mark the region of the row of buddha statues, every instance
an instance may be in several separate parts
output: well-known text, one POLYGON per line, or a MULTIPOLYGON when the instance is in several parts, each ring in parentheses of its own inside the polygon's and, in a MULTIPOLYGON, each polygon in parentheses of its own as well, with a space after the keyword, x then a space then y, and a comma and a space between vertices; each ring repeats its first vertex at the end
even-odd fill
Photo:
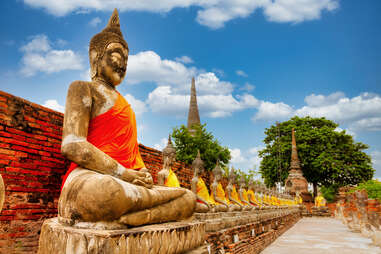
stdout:
MULTIPOLYGON (((228 183, 224 190, 222 183, 223 173, 221 166, 217 163, 212 172, 213 174, 213 180, 210 186, 210 192, 200 174, 204 171, 204 164, 198 151, 197 155, 192 164, 193 176, 191 183, 191 190, 196 196, 197 201, 195 211, 199 213, 216 212, 247 211, 264 208, 270 208, 290 206, 295 206, 302 203, 302 198, 298 195, 294 197, 285 193, 280 193, 272 189, 266 188, 264 184, 255 182, 251 180, 247 183, 245 177, 237 175, 233 167, 229 170, 228 183)), ((158 184, 167 187, 180 187, 180 183, 172 169, 176 156, 176 151, 172 144, 170 136, 167 145, 163 150, 163 169, 158 172, 158 184)))
POLYGON ((298 203, 290 197, 281 195, 251 183, 247 186, 244 181, 237 182, 234 170, 229 177, 229 183, 224 191, 221 184, 222 173, 217 163, 210 193, 199 175, 202 169, 202 162, 198 156, 193 164, 195 175, 192 181, 192 191, 181 187, 171 169, 177 153, 170 143, 163 151, 163 168, 158 175, 158 183, 154 184, 152 175, 146 167, 139 150, 139 147, 135 114, 130 104, 116 89, 122 82, 126 74, 129 48, 120 28, 119 14, 115 8, 106 27, 91 38, 89 46, 89 56, 91 81, 75 81, 70 84, 66 100, 61 149, 62 155, 72 162, 63 179, 58 205, 58 220, 62 225, 76 227, 86 222, 87 227, 98 227, 101 222, 103 227, 109 229, 184 220, 192 216, 195 211, 226 211, 247 210, 259 207, 293 205, 298 203))

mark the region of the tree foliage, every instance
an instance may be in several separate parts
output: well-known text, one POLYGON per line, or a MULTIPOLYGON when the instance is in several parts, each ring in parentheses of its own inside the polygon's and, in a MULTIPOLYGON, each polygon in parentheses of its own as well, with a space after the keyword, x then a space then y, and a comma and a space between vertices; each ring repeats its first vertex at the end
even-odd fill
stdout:
POLYGON ((362 183, 361 183, 355 188, 350 191, 351 192, 353 192, 357 190, 366 190, 368 194, 368 198, 371 199, 376 199, 381 200, 381 182, 377 180, 369 180, 369 181, 362 183))
POLYGON ((308 182, 313 183, 314 187, 318 186, 343 186, 349 184, 357 184, 369 180, 373 177, 374 170, 372 168, 370 157, 363 151, 369 147, 361 142, 354 142, 353 137, 344 131, 337 131, 338 124, 330 120, 323 118, 315 118, 307 117, 301 118, 296 116, 289 120, 281 123, 277 126, 273 125, 265 130, 266 138, 263 140, 267 147, 258 153, 263 159, 260 166, 260 171, 267 185, 273 186, 275 182, 279 181, 284 182, 288 175, 288 171, 290 167, 291 149, 291 131, 294 127, 299 159, 301 161, 303 173, 308 182))
POLYGON ((204 166, 206 170, 212 170, 215 166, 218 159, 222 167, 226 167, 226 165, 231 158, 230 152, 228 148, 220 145, 217 139, 209 132, 205 129, 206 124, 201 125, 195 125, 192 127, 194 131, 191 135, 186 126, 182 125, 173 129, 172 135, 177 154, 176 160, 182 161, 186 163, 191 164, 197 155, 197 150, 200 150, 201 159, 204 161, 204 166))

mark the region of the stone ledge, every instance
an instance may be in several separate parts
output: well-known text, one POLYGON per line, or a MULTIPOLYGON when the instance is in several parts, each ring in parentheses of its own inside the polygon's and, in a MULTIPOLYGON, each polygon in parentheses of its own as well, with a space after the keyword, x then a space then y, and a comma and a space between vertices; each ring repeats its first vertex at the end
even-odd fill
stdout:
POLYGON ((38 254, 64 254, 68 253, 83 254, 95 254, 99 253, 116 254, 131 254, 135 253, 150 254, 162 254, 183 253, 199 247, 205 242, 205 224, 198 222, 179 222, 159 224, 145 226, 128 229, 110 230, 100 230, 76 228, 60 224, 57 218, 53 218, 45 221, 42 227, 40 237, 38 254))

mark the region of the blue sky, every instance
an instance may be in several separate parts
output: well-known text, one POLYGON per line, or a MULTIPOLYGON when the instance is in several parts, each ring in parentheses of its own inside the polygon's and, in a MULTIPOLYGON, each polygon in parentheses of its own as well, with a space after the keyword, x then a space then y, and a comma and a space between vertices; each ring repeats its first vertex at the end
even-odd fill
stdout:
POLYGON ((166 138, 174 127, 186 123, 191 77, 195 76, 201 120, 222 144, 230 148, 233 156, 232 165, 247 170, 259 165, 258 150, 263 147, 264 129, 277 121, 286 120, 295 115, 324 116, 339 123, 341 128, 354 135, 355 139, 371 146, 367 152, 372 156, 377 177, 381 178, 381 20, 381 2, 377 0, 216 0, 139 1, 115 0, 111 6, 105 1, 95 0, 73 1, 55 0, 16 0, 0 2, 2 14, 0 18, 2 35, 0 39, 0 89, 39 104, 58 110, 64 110, 67 88, 73 80, 89 80, 88 45, 90 38, 104 27, 114 7, 120 10, 121 28, 130 49, 126 80, 117 88, 131 104, 137 115, 139 132, 138 137, 142 144, 162 149, 166 138))

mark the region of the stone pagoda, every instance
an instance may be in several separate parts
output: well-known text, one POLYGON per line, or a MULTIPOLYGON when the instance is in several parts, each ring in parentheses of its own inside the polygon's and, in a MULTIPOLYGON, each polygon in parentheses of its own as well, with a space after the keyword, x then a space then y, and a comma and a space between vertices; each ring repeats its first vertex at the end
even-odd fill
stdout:
POLYGON ((195 81, 194 77, 192 78, 191 91, 190 102, 188 116, 187 127, 188 129, 191 133, 195 131, 192 128, 193 125, 200 125, 200 119, 197 101, 196 90, 195 85, 195 81))
POLYGON ((285 183, 286 189, 286 191, 291 193, 292 194, 300 193, 300 194, 304 201, 311 201, 312 198, 308 191, 308 183, 306 179, 303 175, 303 174, 298 156, 295 137, 294 131, 294 127, 292 130, 292 147, 291 160, 289 174, 287 178, 285 183))

